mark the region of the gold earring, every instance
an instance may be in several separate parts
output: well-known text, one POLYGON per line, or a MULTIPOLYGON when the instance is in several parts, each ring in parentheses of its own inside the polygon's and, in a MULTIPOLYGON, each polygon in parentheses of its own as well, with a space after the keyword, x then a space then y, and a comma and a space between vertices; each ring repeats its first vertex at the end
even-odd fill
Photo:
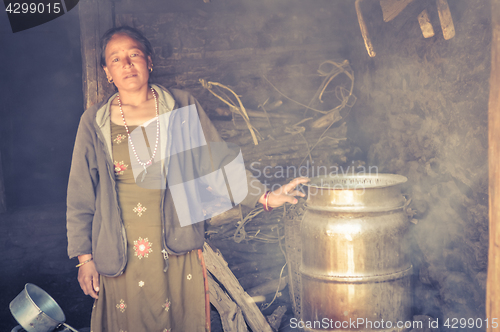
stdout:
POLYGON ((111 78, 110 80, 109 76, 107 79, 110 84, 114 83, 113 82, 113 79, 111 78))
POLYGON ((153 70, 153 64, 151 64, 150 71, 151 73, 153 70))

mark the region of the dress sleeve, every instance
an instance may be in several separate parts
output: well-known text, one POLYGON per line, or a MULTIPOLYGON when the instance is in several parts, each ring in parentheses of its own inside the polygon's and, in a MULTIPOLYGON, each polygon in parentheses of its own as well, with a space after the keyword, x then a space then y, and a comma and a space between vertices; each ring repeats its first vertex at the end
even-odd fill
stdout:
POLYGON ((97 168, 96 155, 94 147, 96 134, 93 125, 92 118, 87 111, 82 116, 78 129, 74 147, 69 178, 67 196, 67 222, 68 254, 70 258, 76 257, 80 255, 92 253, 92 223, 95 211, 96 193, 96 189, 98 185, 98 173, 97 168))

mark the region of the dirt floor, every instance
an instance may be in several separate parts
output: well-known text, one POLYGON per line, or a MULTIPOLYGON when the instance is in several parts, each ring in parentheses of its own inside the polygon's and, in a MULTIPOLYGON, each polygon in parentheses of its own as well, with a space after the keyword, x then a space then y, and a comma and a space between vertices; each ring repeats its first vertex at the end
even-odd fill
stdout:
POLYGON ((79 286, 77 278, 76 260, 69 260, 66 251, 67 246, 66 231, 65 204, 16 209, 0 215, 0 249, 3 253, 0 257, 0 284, 4 286, 0 294, 0 331, 11 331, 17 324, 9 309, 9 303, 23 290, 25 283, 32 283, 40 287, 50 294, 61 307, 66 316, 66 323, 77 329, 85 328, 89 326, 92 299, 84 295, 79 286))
MULTIPOLYGON (((93 301, 90 297, 84 295, 79 286, 77 278, 76 260, 68 259, 66 251, 67 246, 66 231, 65 204, 18 208, 0 215, 0 249, 4 254, 0 255, 0 285, 4 285, 0 294, 0 331, 11 331, 18 324, 11 314, 9 304, 23 289, 26 283, 32 283, 42 288, 53 297, 65 313, 66 323, 82 332, 89 332, 91 308, 93 301)), ((217 312, 212 308, 211 316, 213 332, 222 332, 222 326, 217 312)), ((280 331, 289 331, 288 323, 292 315, 290 310, 283 319, 280 331)))

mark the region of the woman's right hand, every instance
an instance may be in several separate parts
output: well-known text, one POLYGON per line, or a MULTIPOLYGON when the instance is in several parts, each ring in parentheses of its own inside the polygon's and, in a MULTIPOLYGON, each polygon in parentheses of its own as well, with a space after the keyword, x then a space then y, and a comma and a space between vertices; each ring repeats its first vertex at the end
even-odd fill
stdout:
MULTIPOLYGON (((79 267, 78 275, 78 279, 80 286, 83 291, 85 295, 89 295, 96 299, 98 298, 99 286, 99 275, 95 267, 93 260, 89 261, 91 262, 86 263, 79 267)), ((78 257, 80 263, 92 258, 90 254, 88 255, 82 255, 78 257)))

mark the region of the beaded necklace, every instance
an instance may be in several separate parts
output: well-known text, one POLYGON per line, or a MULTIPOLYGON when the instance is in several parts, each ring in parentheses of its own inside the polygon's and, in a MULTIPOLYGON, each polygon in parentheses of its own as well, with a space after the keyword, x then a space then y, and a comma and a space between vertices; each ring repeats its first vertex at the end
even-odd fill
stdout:
POLYGON ((141 161, 137 154, 127 125, 125 119, 119 94, 117 95, 119 107, 125 128, 127 133, 128 139, 134 154, 137 161, 144 169, 144 173, 141 181, 143 181, 145 176, 147 173, 147 166, 151 165, 155 157, 157 150, 159 139, 159 122, 158 103, 157 98, 155 92, 153 88, 151 88, 155 101, 156 114, 157 122, 157 130, 155 147, 153 153, 151 157, 148 161, 144 162, 141 161))

